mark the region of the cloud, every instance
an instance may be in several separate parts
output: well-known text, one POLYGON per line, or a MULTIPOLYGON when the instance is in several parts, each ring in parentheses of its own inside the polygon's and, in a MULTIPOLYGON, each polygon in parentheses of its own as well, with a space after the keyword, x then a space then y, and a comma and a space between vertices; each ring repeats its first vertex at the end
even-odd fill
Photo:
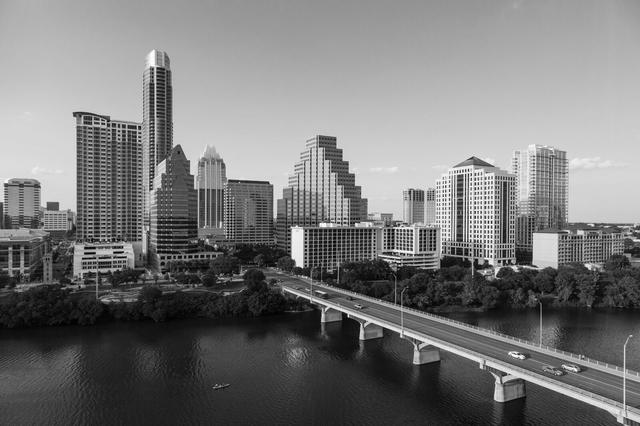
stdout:
POLYGON ((53 169, 45 168, 38 166, 34 166, 31 171, 33 175, 60 175, 64 173, 64 171, 60 169, 53 169))
POLYGON ((626 167, 628 163, 614 161, 612 160, 604 160, 600 157, 592 157, 590 158, 575 158, 570 160, 569 164, 569 168, 573 170, 582 169, 586 170, 595 169, 600 169, 615 168, 626 167))
POLYGON ((368 170, 372 173, 389 174, 394 174, 398 172, 400 167, 396 166, 392 166, 390 167, 373 167, 368 170))

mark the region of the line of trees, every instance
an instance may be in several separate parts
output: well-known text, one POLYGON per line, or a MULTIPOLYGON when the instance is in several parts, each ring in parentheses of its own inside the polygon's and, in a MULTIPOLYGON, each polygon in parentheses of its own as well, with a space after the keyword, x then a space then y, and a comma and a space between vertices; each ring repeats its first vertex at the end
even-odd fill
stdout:
MULTIPOLYGON (((442 265, 448 265, 437 271, 427 271, 406 267, 394 272, 386 262, 379 260, 345 263, 341 265, 339 283, 336 271, 322 271, 324 281, 355 292, 390 301, 394 300, 394 273, 397 280, 397 298, 406 286, 403 303, 411 307, 435 310, 453 307, 480 308, 486 309, 501 308, 537 307, 540 299, 555 306, 640 308, 640 269, 631 267, 627 258, 621 255, 614 255, 606 262, 602 271, 591 271, 581 264, 568 264, 557 269, 547 268, 540 271, 528 268, 516 271, 509 267, 501 268, 495 280, 491 280, 478 273, 472 276, 470 264, 446 258, 442 265)), ((312 270, 297 268, 289 257, 278 259, 278 267, 294 273, 319 278, 320 271, 317 267, 312 270)))
POLYGON ((14 293, 0 300, 0 327, 10 328, 76 324, 81 325, 90 325, 104 321, 132 321, 151 320, 158 322, 183 318, 200 318, 255 317, 280 313, 298 306, 299 302, 285 298, 281 293, 270 289, 265 280, 264 274, 258 270, 248 270, 244 276, 246 290, 236 294, 225 296, 209 292, 181 292, 164 293, 159 288, 152 286, 145 286, 140 293, 138 300, 133 303, 114 303, 104 305, 90 296, 80 296, 58 285, 38 287, 22 293, 14 293))

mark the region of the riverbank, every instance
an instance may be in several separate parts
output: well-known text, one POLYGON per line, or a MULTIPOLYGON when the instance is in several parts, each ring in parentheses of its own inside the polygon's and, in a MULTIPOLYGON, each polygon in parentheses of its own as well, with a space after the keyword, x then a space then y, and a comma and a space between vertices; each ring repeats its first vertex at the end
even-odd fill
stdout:
POLYGON ((214 293, 194 293, 179 291, 164 293, 158 288, 151 286, 143 288, 137 300, 133 302, 113 302, 105 305, 91 296, 79 297, 70 291, 57 286, 46 286, 35 288, 25 292, 13 294, 0 300, 0 328, 16 328, 70 325, 92 325, 98 323, 113 321, 147 321, 162 322, 174 319, 195 318, 243 318, 279 314, 302 307, 302 302, 285 298, 281 293, 270 289, 265 284, 252 287, 243 292, 225 296, 214 293))

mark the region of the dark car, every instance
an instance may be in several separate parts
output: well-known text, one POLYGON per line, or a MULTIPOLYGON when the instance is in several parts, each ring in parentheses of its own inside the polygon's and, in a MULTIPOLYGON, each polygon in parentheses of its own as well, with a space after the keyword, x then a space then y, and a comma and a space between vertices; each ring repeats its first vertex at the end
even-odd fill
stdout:
POLYGON ((347 300, 352 301, 356 299, 352 296, 347 296, 347 300))
POLYGON ((542 369, 545 373, 551 374, 557 376, 561 376, 565 374, 566 373, 562 370, 556 367, 545 365, 547 366, 543 366, 542 369))

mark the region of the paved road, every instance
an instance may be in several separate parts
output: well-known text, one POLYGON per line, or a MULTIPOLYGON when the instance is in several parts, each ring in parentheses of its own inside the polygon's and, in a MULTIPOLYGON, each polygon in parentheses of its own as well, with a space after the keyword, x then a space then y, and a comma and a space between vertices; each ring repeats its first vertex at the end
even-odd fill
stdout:
MULTIPOLYGON (((511 343, 458 328, 452 325, 424 318, 405 310, 404 315, 404 324, 405 330, 413 330, 448 343, 463 347, 480 355, 493 358, 538 374, 544 374, 541 367, 545 365, 559 366, 567 361, 520 345, 516 342, 511 343), (526 360, 518 360, 510 357, 506 354, 513 349, 529 355, 526 360)), ((547 375, 548 380, 567 384, 622 403, 622 378, 617 375, 592 368, 588 368, 580 373, 568 373, 562 376, 555 376, 547 375)), ((400 325, 400 314, 399 309, 389 305, 360 299, 352 301, 348 300, 346 294, 325 287, 321 289, 329 294, 328 301, 351 309, 356 303, 366 307, 360 312, 395 324, 400 325)), ((640 383, 627 378, 627 404, 631 407, 640 407, 640 383)), ((300 287, 307 289, 310 285, 302 279, 279 274, 270 270, 266 275, 275 276, 283 280, 281 285, 293 288, 300 287)), ((314 283, 314 289, 318 286, 314 283)))

